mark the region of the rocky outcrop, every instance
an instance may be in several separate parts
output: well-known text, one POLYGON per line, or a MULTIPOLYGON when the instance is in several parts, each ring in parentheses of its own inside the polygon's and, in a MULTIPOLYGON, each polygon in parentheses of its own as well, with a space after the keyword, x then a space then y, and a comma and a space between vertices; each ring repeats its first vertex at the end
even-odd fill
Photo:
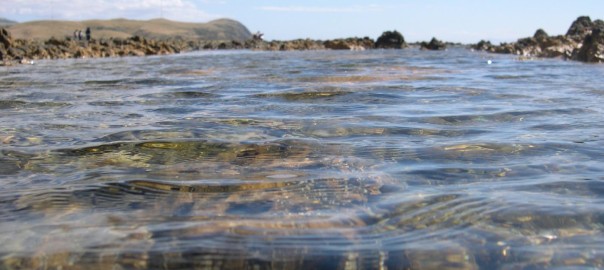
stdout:
POLYGON ((584 37, 591 32, 593 26, 593 22, 591 21, 590 17, 586 16, 581 16, 576 19, 571 25, 568 30, 566 34, 566 36, 583 38, 584 37))
POLYGON ((604 63, 604 27, 601 28, 596 28, 592 30, 591 34, 587 35, 583 42, 582 46, 576 56, 576 60, 593 63, 604 63))
MULTIPOLYGON (((73 39, 69 37, 62 39, 52 38, 43 41, 37 40, 12 39, 10 33, 4 29, 0 29, 0 64, 6 65, 17 62, 32 62, 29 60, 46 59, 91 58, 156 55, 173 54, 187 51, 204 50, 249 49, 256 50, 288 51, 293 50, 364 50, 378 48, 403 48, 407 46, 402 35, 396 31, 386 31, 378 38, 379 43, 368 37, 339 39, 323 41, 308 39, 301 39, 286 41, 265 41, 258 39, 249 39, 245 41, 232 40, 226 41, 214 40, 150 39, 140 36, 125 38, 93 39, 89 41, 73 39)), ((444 44, 434 38, 430 48, 443 48, 444 44)))
POLYGON ((179 53, 180 52, 190 50, 201 50, 207 43, 199 41, 169 40, 160 41, 158 40, 149 40, 136 36, 126 39, 122 39, 118 38, 105 40, 97 40, 85 41, 66 39, 61 40, 54 38, 44 41, 13 40, 8 47, 5 47, 6 42, 0 43, 0 53, 1 59, 5 65, 14 62, 21 62, 25 60, 48 59, 81 58, 96 58, 105 57, 159 55, 179 53))
POLYGON ((543 40, 549 38, 549 35, 542 29, 538 29, 532 37, 538 40, 543 40))
POLYGON ((382 49, 401 49, 407 47, 407 45, 404 38, 402 34, 395 30, 393 31, 387 31, 383 33, 382 34, 377 40, 375 43, 375 48, 382 49))
POLYGON ((503 43, 499 45, 493 45, 487 41, 482 41, 472 46, 473 49, 496 53, 514 54, 526 57, 545 57, 549 58, 556 57, 564 59, 595 63, 600 63, 604 61, 603 57, 604 53, 604 41, 601 34, 604 30, 604 21, 600 20, 592 21, 589 17, 581 16, 572 23, 565 35, 551 36, 541 29, 537 30, 532 37, 524 38, 520 39, 513 43, 503 43))
POLYGON ((0 28, 0 44, 4 46, 4 48, 8 48, 11 47, 12 41, 12 39, 10 33, 5 29, 4 28, 0 28))
POLYGON ((484 51, 488 51, 492 49, 494 47, 490 41, 482 40, 477 43, 478 44, 471 45, 471 48, 475 50, 484 51))
POLYGON ((305 50, 361 50, 372 49, 374 46, 374 41, 367 37, 363 38, 356 38, 338 39, 323 41, 308 39, 299 39, 287 41, 272 41, 268 42, 264 41, 252 40, 246 41, 240 49, 266 50, 271 51, 282 51, 305 50))
MULTIPOLYGON (((234 40, 226 41, 180 40, 181 39, 165 40, 146 39, 140 36, 135 36, 130 38, 115 38, 86 41, 74 40, 69 38, 63 39, 51 38, 45 41, 25 40, 17 40, 13 41, 9 38, 1 39, 10 46, 5 46, 0 42, 0 59, 15 62, 20 62, 25 59, 33 60, 40 59, 89 58, 158 55, 173 54, 186 51, 205 50, 219 50, 242 49, 283 51, 298 50, 362 50, 374 48, 374 41, 369 38, 353 38, 324 41, 305 39, 286 41, 273 41, 269 42, 251 39, 243 42, 234 40)), ((9 33, 4 30, 5 36, 10 37, 9 33)))
POLYGON ((342 39, 330 40, 323 43, 326 49, 337 50, 364 50, 374 48, 375 44, 373 40, 367 37, 363 38, 354 38, 342 39))
POLYGON ((321 41, 314 40, 308 39, 295 39, 297 40, 283 41, 278 41, 264 42, 255 48, 254 49, 258 50, 281 51, 306 50, 323 50, 326 48, 321 41))
POLYGON ((7 50, 11 48, 12 43, 12 39, 9 32, 5 29, 4 28, 0 28, 0 63, 2 63, 9 58, 8 57, 7 53, 8 54, 7 50))
POLYGON ((447 46, 446 45, 445 43, 433 37, 431 41, 429 43, 427 42, 422 42, 420 45, 420 49, 425 50, 445 50, 447 46))

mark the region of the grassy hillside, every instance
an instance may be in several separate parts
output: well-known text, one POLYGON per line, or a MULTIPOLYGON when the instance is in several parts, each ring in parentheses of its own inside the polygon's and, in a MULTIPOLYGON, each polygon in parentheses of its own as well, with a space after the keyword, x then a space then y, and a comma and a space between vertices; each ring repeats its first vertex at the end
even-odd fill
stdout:
POLYGON ((97 39, 114 37, 125 38, 137 35, 147 38, 160 39, 176 38, 214 40, 246 40, 251 38, 251 34, 247 28, 239 22, 228 19, 222 19, 216 20, 206 23, 189 23, 172 21, 164 19, 156 19, 144 21, 121 19, 115 19, 111 20, 66 21, 35 21, 17 24, 13 25, 8 28, 14 38, 25 39, 47 39, 51 37, 62 38, 66 36, 73 36, 74 30, 78 29, 84 31, 87 26, 91 28, 92 36, 97 39))

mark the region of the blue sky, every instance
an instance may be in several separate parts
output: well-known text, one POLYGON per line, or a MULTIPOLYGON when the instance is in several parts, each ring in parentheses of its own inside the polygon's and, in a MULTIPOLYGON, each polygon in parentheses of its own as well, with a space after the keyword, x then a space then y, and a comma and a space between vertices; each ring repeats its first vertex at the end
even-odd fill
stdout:
POLYGON ((355 36, 376 38, 385 30, 397 30, 403 34, 408 41, 423 41, 436 37, 442 40, 467 43, 487 39, 495 42, 512 41, 522 37, 531 36, 537 28, 542 28, 551 35, 564 34, 574 19, 581 15, 586 15, 594 19, 604 19, 604 0, 548 0, 442 0, 400 1, 388 0, 376 1, 344 0, 328 1, 310 0, 302 1, 248 0, 55 0, 2 0, 0 7, 0 17, 21 21, 53 19, 62 20, 108 19, 113 18, 147 19, 162 17, 173 20, 196 22, 204 22, 219 18, 230 18, 243 22, 252 32, 263 31, 266 39, 291 39, 300 38, 329 39, 355 36))

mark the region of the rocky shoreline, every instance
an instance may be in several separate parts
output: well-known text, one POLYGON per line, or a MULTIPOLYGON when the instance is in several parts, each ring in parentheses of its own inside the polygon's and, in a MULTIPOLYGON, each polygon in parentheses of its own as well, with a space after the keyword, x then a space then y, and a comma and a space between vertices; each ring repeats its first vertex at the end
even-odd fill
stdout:
MULTIPOLYGON (((317 50, 357 50, 380 49, 401 49, 409 47, 401 33, 394 31, 386 31, 375 41, 369 37, 338 39, 324 41, 308 39, 301 39, 286 41, 270 41, 256 40, 238 41, 234 40, 225 41, 190 40, 176 39, 160 40, 148 39, 138 36, 125 39, 120 38, 81 40, 75 40, 71 38, 59 39, 53 38, 43 41, 35 40, 13 39, 6 29, 0 27, 0 65, 10 65, 18 63, 26 64, 42 59, 93 58, 133 56, 162 55, 201 50, 218 50, 241 49, 272 51, 317 50)), ((422 49, 442 50, 447 46, 442 42, 438 47, 427 47, 422 49)))
MULTIPOLYGON (((327 41, 304 39, 285 41, 264 41, 260 40, 234 41, 215 41, 174 39, 160 40, 148 39, 138 36, 127 38, 115 38, 85 41, 68 38, 62 39, 51 38, 44 41, 17 39, 13 39, 6 29, 0 27, 0 65, 11 65, 17 63, 33 63, 33 60, 46 59, 93 58, 133 56, 162 55, 201 50, 242 49, 275 51, 308 50, 357 50, 380 49, 403 49, 409 47, 402 34, 397 31, 386 31, 375 41, 368 37, 327 40, 327 41)), ((470 45, 471 49, 494 53, 515 54, 524 57, 556 57, 568 60, 573 60, 592 63, 604 63, 604 21, 600 20, 593 21, 588 17, 583 16, 578 18, 571 26, 565 35, 550 36, 539 28, 533 37, 520 39, 516 42, 494 45, 487 41, 481 41, 476 44, 470 45)), ((415 44, 422 50, 445 50, 450 44, 434 38, 429 42, 423 42, 415 44)))
POLYGON ((588 16, 581 16, 573 22, 565 35, 549 36, 543 29, 538 29, 532 37, 523 38, 514 43, 503 43, 499 45, 494 45, 487 41, 480 41, 479 43, 472 45, 472 49, 495 53, 513 54, 525 57, 560 58, 567 60, 572 60, 590 63, 600 63, 604 62, 604 21, 600 20, 592 21, 588 16))

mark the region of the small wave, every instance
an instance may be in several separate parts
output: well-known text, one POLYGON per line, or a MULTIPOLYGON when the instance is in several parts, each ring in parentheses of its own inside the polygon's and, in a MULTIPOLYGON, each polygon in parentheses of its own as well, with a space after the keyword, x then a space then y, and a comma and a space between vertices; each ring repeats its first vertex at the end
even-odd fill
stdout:
POLYGON ((70 103, 62 102, 54 102, 50 101, 42 102, 28 102, 17 100, 0 100, 0 110, 17 109, 43 108, 48 108, 63 107, 70 106, 70 103))
POLYGON ((320 99, 328 99, 334 97, 345 95, 351 93, 348 91, 339 90, 335 90, 325 91, 310 91, 288 92, 282 93, 260 94, 255 97, 262 98, 280 98, 284 99, 288 101, 310 101, 320 99))
POLYGON ((123 83, 127 83, 128 80, 126 79, 113 79, 111 80, 90 80, 84 81, 84 84, 91 85, 92 85, 111 86, 125 84, 123 83))

